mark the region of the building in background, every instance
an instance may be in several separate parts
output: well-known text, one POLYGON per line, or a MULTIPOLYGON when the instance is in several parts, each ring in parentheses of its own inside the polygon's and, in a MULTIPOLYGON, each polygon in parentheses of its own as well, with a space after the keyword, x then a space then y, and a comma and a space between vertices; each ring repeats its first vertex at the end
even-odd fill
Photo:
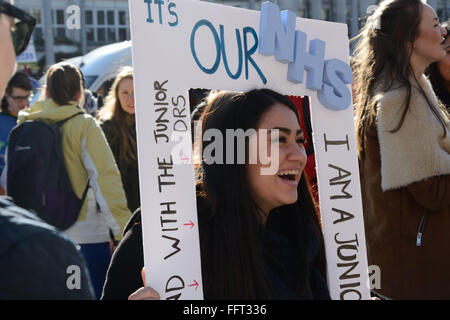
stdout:
POLYGON ((38 59, 42 59, 45 54, 45 1, 49 5, 51 14, 54 52, 59 58, 67 58, 73 56, 84 54, 100 46, 111 43, 130 40, 129 18, 128 11, 128 0, 15 0, 15 4, 29 13, 37 19, 37 22, 33 36, 35 46, 38 59), (81 27, 77 29, 68 29, 66 22, 72 13, 68 8, 72 5, 77 5, 83 14, 81 27), (85 35, 84 49, 82 38, 83 32, 85 35))
MULTIPOLYGON (((51 50, 56 56, 56 61, 73 56, 84 54, 97 47, 110 43, 118 42, 130 39, 128 7, 128 0, 15 0, 16 5, 33 15, 38 20, 34 34, 34 43, 38 59, 42 59, 45 54, 45 9, 51 13, 51 25, 53 36, 53 46, 51 50), (70 15, 67 9, 72 5, 77 5, 82 11, 82 21, 81 28, 70 30, 65 23, 70 15)), ((368 8, 380 2, 380 0, 272 0, 272 2, 277 3, 281 10, 289 10, 295 12, 300 17, 346 23, 349 28, 349 38, 354 37, 365 22, 368 8)), ((246 8, 260 10, 261 4, 264 0, 203 0, 205 1, 246 8)), ((428 0, 429 4, 433 6, 442 22, 450 18, 450 0, 428 0)))
MULTIPOLYGON (((271 2, 278 4, 281 10, 289 10, 296 13, 298 17, 346 23, 349 28, 349 37, 355 37, 362 26, 363 26, 368 15, 368 7, 375 6, 382 0, 271 0, 271 2)), ((261 4, 268 0, 205 0, 205 1, 224 4, 251 9, 260 10, 261 4)), ((439 16, 441 21, 447 21, 450 17, 450 0, 429 0, 426 2, 433 7, 439 16)))

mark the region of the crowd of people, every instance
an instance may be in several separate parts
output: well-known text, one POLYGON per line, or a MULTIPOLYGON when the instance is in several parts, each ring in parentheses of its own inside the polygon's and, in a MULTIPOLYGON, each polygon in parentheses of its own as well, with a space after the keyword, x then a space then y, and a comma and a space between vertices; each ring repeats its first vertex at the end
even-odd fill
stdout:
MULTIPOLYGON (((15 56, 21 52, 29 34, 19 34, 13 23, 27 22, 32 33, 31 17, 6 1, 0 0, 0 75, 0 96, 2 100, 0 119, 0 194, 6 194, 0 200, 0 299, 159 299, 161 295, 142 280, 144 266, 133 79, 133 70, 129 66, 120 69, 102 106, 98 106, 95 95, 84 89, 82 72, 71 63, 61 62, 49 67, 41 98, 30 106, 31 83, 25 72, 14 72, 15 56), (18 206, 19 200, 8 196, 22 182, 10 178, 15 163, 10 163, 8 145, 11 132, 28 120, 59 123, 62 155, 71 187, 82 203, 76 221, 66 229, 60 230, 39 218, 39 213, 18 206), (68 283, 69 270, 79 271, 80 281, 75 291, 68 283)), ((385 299, 449 299, 450 259, 446 253, 450 246, 450 138, 450 58, 449 21, 441 25, 433 8, 421 0, 383 0, 362 29, 352 58, 355 120, 368 261, 381 269, 381 286, 372 294, 385 299)), ((204 161, 195 167, 199 231, 204 295, 205 299, 330 299, 326 273, 326 257, 318 207, 304 170, 306 165, 305 134, 301 129, 299 111, 290 99, 269 89, 255 89, 247 92, 214 91, 202 102, 194 117, 201 122, 201 136, 209 129, 219 130, 225 137, 227 129, 280 130, 276 140, 268 140, 279 149, 279 169, 274 175, 262 175, 263 162, 227 165, 204 161)), ((222 153, 225 157, 228 150, 225 146, 222 153)), ((209 148, 206 141, 201 148, 209 148)))

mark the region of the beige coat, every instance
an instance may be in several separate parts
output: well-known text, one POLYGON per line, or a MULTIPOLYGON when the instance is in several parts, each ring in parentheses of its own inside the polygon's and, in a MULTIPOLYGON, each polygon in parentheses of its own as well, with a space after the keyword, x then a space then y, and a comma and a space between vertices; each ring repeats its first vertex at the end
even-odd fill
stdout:
POLYGON ((376 95, 377 107, 377 116, 364 130, 364 158, 360 160, 361 182, 369 265, 378 265, 381 270, 381 289, 375 290, 388 297, 396 299, 437 298, 450 298, 450 128, 448 115, 440 111, 436 98, 428 81, 424 77, 420 82, 430 102, 442 115, 446 124, 446 137, 443 138, 444 129, 430 109, 427 101, 417 85, 413 89, 410 108, 400 130, 394 133, 390 132, 398 124, 406 96, 405 88, 395 89, 376 95))

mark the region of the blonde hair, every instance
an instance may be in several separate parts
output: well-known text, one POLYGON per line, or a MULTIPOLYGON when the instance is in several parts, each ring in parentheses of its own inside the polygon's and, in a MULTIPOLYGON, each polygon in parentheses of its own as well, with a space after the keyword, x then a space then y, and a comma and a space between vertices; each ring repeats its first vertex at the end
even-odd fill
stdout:
POLYGON ((120 83, 125 79, 133 79, 134 77, 133 69, 128 66, 119 69, 118 73, 105 100, 105 105, 97 112, 97 119, 103 122, 109 120, 113 121, 117 125, 121 143, 120 154, 121 158, 126 160, 128 162, 132 162, 137 160, 137 149, 135 136, 130 133, 130 126, 135 126, 135 116, 124 111, 120 103, 119 96, 119 92, 118 92, 120 83))
POLYGON ((119 116, 121 112, 127 113, 122 110, 118 96, 118 92, 119 86, 122 80, 127 79, 133 79, 134 76, 132 67, 126 66, 119 69, 118 73, 105 99, 105 102, 102 108, 98 111, 97 118, 104 121, 111 119, 115 115, 119 116))

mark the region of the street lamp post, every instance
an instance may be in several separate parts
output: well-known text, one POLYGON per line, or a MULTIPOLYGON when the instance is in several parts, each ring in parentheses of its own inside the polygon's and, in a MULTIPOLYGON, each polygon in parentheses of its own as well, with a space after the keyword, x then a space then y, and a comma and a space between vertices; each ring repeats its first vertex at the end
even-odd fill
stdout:
POLYGON ((45 49, 45 55, 46 65, 49 66, 55 63, 54 47, 53 38, 52 16, 50 0, 43 0, 44 14, 44 21, 45 25, 44 29, 45 49))
POLYGON ((313 19, 323 20, 322 4, 322 0, 311 0, 309 1, 310 7, 310 11, 311 9, 310 16, 313 19))
POLYGON ((87 51, 86 34, 86 29, 85 25, 86 21, 85 10, 84 11, 85 5, 85 0, 79 0, 81 18, 80 33, 81 53, 81 55, 85 55, 87 51))
MULTIPOLYGON (((351 38, 355 37, 358 33, 359 28, 358 11, 358 5, 357 0, 351 0, 350 5, 351 5, 350 12, 350 17, 351 15, 350 22, 350 29, 349 27, 350 38, 351 38)), ((353 52, 355 46, 355 42, 351 42, 351 52, 353 52)))
POLYGON ((446 22, 449 18, 449 15, 448 0, 444 0, 444 18, 446 22))

